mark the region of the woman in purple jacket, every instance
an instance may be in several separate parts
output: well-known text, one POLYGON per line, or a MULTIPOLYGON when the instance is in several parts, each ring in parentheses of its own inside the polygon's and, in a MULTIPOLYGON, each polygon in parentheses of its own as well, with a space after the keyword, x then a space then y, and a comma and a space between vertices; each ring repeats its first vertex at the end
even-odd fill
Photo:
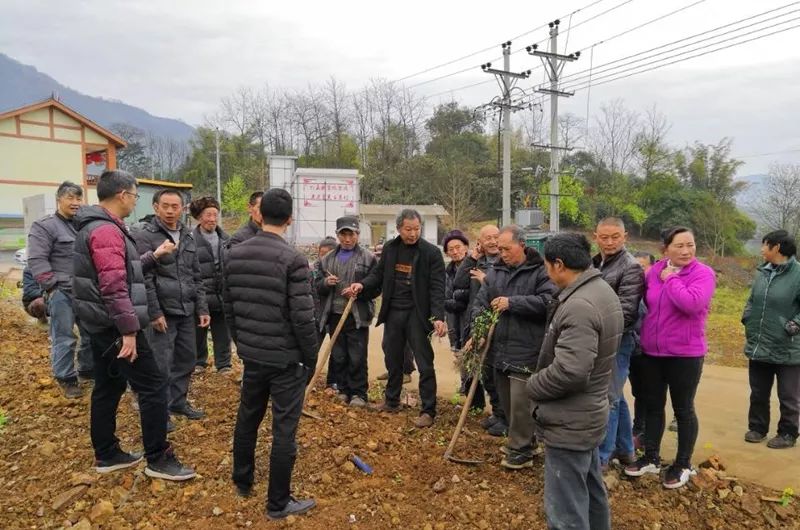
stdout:
POLYGON ((645 426, 645 455, 624 469, 626 474, 635 477, 649 473, 660 474, 660 446, 665 424, 665 409, 667 388, 670 394, 678 425, 678 443, 676 459, 666 470, 663 480, 664 487, 671 489, 679 488, 686 484, 693 473, 691 459, 698 432, 698 422, 694 408, 694 399, 707 349, 705 327, 715 286, 715 274, 712 268, 697 261, 694 235, 689 228, 679 227, 663 232, 664 259, 656 263, 646 275, 644 300, 647 306, 647 312, 641 329, 642 375, 647 411, 645 426))

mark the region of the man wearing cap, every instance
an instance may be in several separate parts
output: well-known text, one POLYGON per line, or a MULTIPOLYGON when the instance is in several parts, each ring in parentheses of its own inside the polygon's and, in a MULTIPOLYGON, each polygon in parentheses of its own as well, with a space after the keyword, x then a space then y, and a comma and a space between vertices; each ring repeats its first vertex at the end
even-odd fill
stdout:
POLYGON ((323 257, 320 262, 321 273, 316 280, 316 287, 320 297, 321 308, 320 325, 321 330, 326 328, 331 335, 341 319, 345 317, 345 322, 333 347, 332 354, 334 369, 337 379, 338 399, 352 407, 364 408, 367 403, 367 362, 369 330, 374 314, 374 300, 362 298, 356 300, 349 315, 342 315, 348 300, 341 292, 352 284, 363 280, 377 264, 377 260, 371 252, 359 245, 359 219, 354 216, 345 216, 337 219, 336 228, 338 243, 335 249, 323 257))
MULTIPOLYGON (((464 333, 465 326, 463 320, 469 317, 464 314, 468 307, 468 297, 462 296, 458 297, 454 296, 453 284, 459 266, 465 258, 469 247, 469 241, 461 230, 452 230, 445 235, 442 246, 450 261, 445 269, 445 307, 450 347, 452 352, 458 352, 463 346, 467 338, 464 333)), ((462 371, 461 377, 462 381, 462 394, 466 389, 466 374, 462 371)))

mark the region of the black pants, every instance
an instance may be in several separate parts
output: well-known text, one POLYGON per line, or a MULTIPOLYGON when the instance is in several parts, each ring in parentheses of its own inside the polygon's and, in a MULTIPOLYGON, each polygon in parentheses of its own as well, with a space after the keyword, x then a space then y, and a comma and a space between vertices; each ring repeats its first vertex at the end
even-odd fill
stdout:
POLYGON ((148 340, 154 352, 159 368, 169 377, 168 400, 169 409, 178 409, 186 405, 190 381, 196 365, 196 322, 194 316, 180 316, 166 315, 167 328, 165 333, 156 332, 152 327, 148 328, 148 340))
POLYGON ((411 375, 415 370, 414 357, 414 353, 408 343, 406 343, 404 350, 403 373, 406 375, 411 375))
MULTIPOLYGON (((369 327, 357 328, 355 321, 351 313, 347 318, 332 349, 332 357, 338 390, 350 398, 357 396, 367 401, 368 379, 368 370, 367 363, 369 332, 369 327)), ((342 314, 331 314, 328 323, 328 332, 332 335, 341 318, 342 314)))
POLYGON ((770 418, 770 401, 773 383, 777 378, 777 392, 779 401, 780 417, 776 431, 780 435, 789 435, 796 439, 798 435, 798 423, 800 416, 800 365, 782 365, 750 360, 749 364, 750 404, 748 416, 749 430, 755 431, 765 435, 769 432, 770 418))
POLYGON ((399 405, 404 373, 404 349, 407 343, 413 352, 419 372, 419 392, 421 400, 421 412, 434 416, 436 412, 436 393, 437 389, 434 365, 434 353, 426 330, 415 309, 403 310, 391 309, 387 316, 382 344, 385 357, 385 363, 389 374, 385 394, 386 403, 393 406, 399 405))
MULTIPOLYGON (((486 405, 486 400, 484 392, 489 395, 489 399, 492 411, 492 415, 506 421, 506 415, 501 405, 500 400, 495 381, 495 369, 493 365, 493 359, 488 358, 481 369, 481 380, 477 386, 475 395, 471 407, 483 410, 486 405)), ((467 390, 471 384, 472 378, 467 378, 464 383, 467 390)))
POLYGON ((119 439, 115 436, 117 411, 120 399, 129 383, 138 398, 143 444, 148 463, 157 460, 169 446, 166 440, 167 408, 167 377, 159 368, 142 331, 136 337, 138 358, 132 363, 117 358, 121 345, 120 333, 113 329, 91 335, 91 343, 94 362, 94 384, 91 397, 90 427, 92 443, 96 459, 103 460, 113 457, 119 449, 119 439))
POLYGON ((678 444, 675 465, 686 468, 690 467, 691 460, 698 433, 698 422, 694 407, 694 399, 701 375, 704 357, 659 357, 643 355, 643 367, 642 374, 646 400, 647 414, 645 425, 645 456, 653 462, 660 462, 660 446, 665 426, 665 410, 667 390, 668 388, 678 425, 678 444))
MULTIPOLYGON (((207 340, 209 329, 211 333, 214 353, 214 363, 217 370, 231 367, 231 336, 222 311, 210 311, 211 322, 210 326, 204 328, 196 327, 195 331, 197 344, 196 347, 197 354, 196 365, 206 367, 208 359, 208 344, 207 340)), ((196 318, 196 325, 200 323, 196 318)))
POLYGON ((631 388, 631 392, 634 398, 633 434, 636 435, 643 433, 645 429, 646 413, 645 390, 643 378, 644 355, 639 354, 631 356, 629 373, 629 377, 631 388))
POLYGON ((240 401, 234 433, 232 481, 247 490, 253 485, 255 470, 255 452, 259 427, 264 417, 269 400, 272 399, 272 443, 270 457, 267 510, 282 511, 290 500, 291 476, 297 453, 295 438, 302 409, 308 369, 296 364, 283 369, 273 368, 245 361, 240 401))

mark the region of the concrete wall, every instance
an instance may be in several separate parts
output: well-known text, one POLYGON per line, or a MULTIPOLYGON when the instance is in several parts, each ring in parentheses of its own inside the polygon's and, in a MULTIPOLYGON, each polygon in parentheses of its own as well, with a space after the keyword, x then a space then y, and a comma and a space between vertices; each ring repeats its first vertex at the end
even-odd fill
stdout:
MULTIPOLYGON (((393 239, 398 235, 395 224, 396 222, 396 216, 376 215, 361 215, 361 219, 368 224, 385 225, 386 241, 393 239)), ((423 216, 423 224, 422 237, 429 242, 438 246, 438 218, 435 216, 423 216)), ((373 245, 377 244, 378 235, 376 230, 375 240, 365 243, 373 245)))

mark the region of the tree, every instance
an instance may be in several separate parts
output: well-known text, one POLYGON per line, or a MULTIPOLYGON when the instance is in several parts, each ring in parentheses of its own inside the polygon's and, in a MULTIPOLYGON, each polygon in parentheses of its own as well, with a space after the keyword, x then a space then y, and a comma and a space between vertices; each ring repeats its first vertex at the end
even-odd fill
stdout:
POLYGON ((655 105, 646 112, 642 122, 642 126, 635 140, 636 151, 635 153, 640 171, 645 180, 670 172, 673 166, 674 151, 666 144, 666 137, 671 127, 665 116, 657 110, 655 105))
POLYGON ((148 152, 147 137, 145 131, 132 125, 125 123, 115 123, 110 126, 110 130, 118 136, 125 140, 127 146, 123 149, 117 150, 117 164, 118 168, 129 172, 135 176, 140 177, 150 175, 151 171, 152 162, 148 156, 148 152))
POLYGON ((248 210, 248 202, 251 191, 246 185, 244 180, 241 176, 235 175, 225 183, 222 192, 222 208, 225 213, 230 216, 235 215, 244 220, 248 210))
POLYGON ((790 164, 772 164, 767 175, 749 206, 750 211, 754 214, 765 230, 776 230, 783 229, 795 237, 800 236, 800 165, 790 164))
POLYGON ((687 148, 676 156, 676 167, 679 178, 686 184, 694 189, 708 192, 719 201, 733 204, 736 195, 747 186, 745 182, 735 180, 736 171, 744 163, 730 157, 732 142, 731 138, 723 138, 717 145, 707 145, 697 142, 694 146, 687 148))
POLYGON ((616 99, 600 107, 600 114, 595 119, 595 129, 591 137, 592 150, 596 157, 607 166, 611 174, 619 172, 623 173, 627 171, 634 157, 636 149, 635 138, 640 116, 637 113, 626 108, 622 99, 616 99))

